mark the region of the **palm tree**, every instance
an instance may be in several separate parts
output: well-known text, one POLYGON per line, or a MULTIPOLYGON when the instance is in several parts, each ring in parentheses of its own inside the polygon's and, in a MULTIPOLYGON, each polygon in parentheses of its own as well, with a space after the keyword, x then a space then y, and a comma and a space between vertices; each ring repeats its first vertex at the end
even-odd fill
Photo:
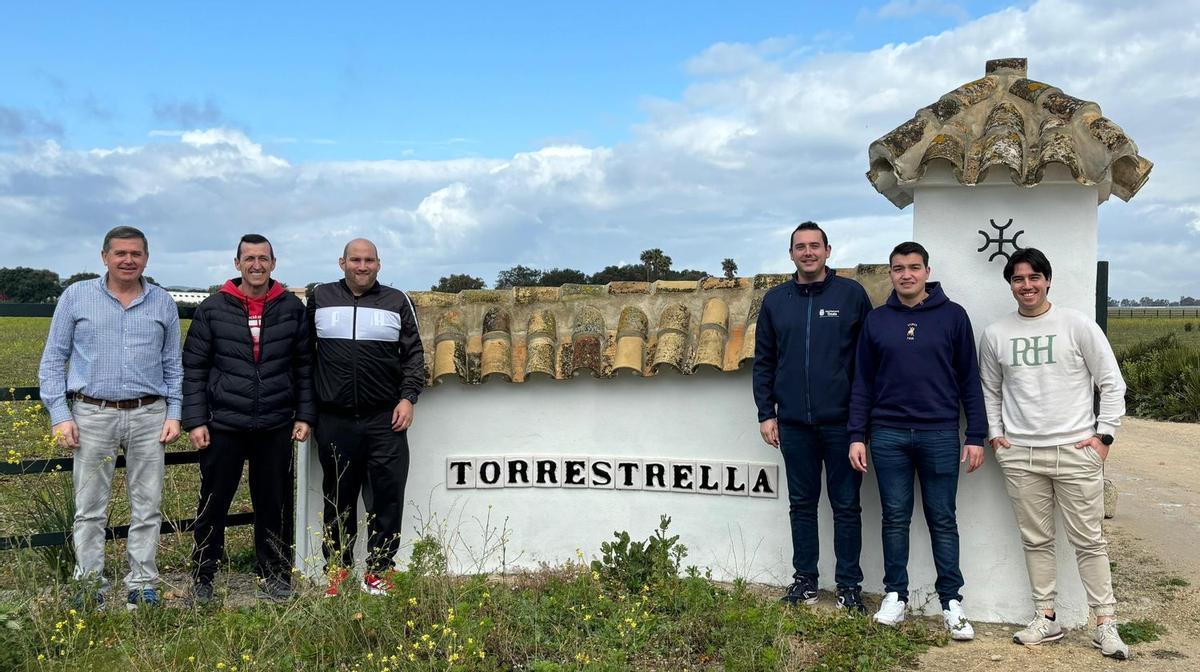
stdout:
POLYGON ((731 279, 735 277, 738 269, 738 265, 733 258, 725 258, 721 265, 726 279, 731 279))
POLYGON ((640 259, 646 268, 646 272, 647 282, 665 276, 670 270, 672 262, 671 258, 665 255, 661 249, 657 248, 645 250, 640 254, 640 259))

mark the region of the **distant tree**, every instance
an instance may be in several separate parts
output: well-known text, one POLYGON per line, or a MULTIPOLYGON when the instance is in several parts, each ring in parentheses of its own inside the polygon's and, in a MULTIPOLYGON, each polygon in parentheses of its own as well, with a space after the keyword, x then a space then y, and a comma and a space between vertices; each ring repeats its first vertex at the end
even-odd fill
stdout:
POLYGON ((540 286, 555 287, 565 284, 585 284, 589 281, 587 275, 580 271, 575 269, 565 268, 553 268, 542 273, 539 283, 540 286))
POLYGON ((738 265, 733 258, 725 258, 722 262, 722 269, 725 278, 730 279, 735 277, 738 269, 738 265))
POLYGON ((1129 298, 1125 298, 1120 300, 1120 307, 1135 307, 1139 305, 1137 301, 1129 298))
POLYGON ((219 284, 210 285, 207 289, 208 293, 212 294, 220 292, 221 288, 223 287, 223 283, 219 284))
POLYGON ((1116 307, 1119 305, 1118 301, 1109 296, 1108 298, 1107 296, 1107 306, 1110 307, 1116 307))
POLYGON ((639 258, 645 267, 646 281, 650 281, 664 277, 669 273, 672 262, 671 258, 663 253, 662 249, 654 248, 643 251, 639 258))
POLYGON ((63 288, 80 281, 99 278, 100 274, 89 272, 78 272, 69 277, 65 280, 62 283, 63 288))
POLYGON ((1200 301, 1190 296, 1185 296, 1180 298, 1179 304, 1182 306, 1193 306, 1200 305, 1200 301))
POLYGON ((706 271, 690 269, 682 269, 678 271, 669 271, 660 279, 673 280, 699 280, 710 276, 706 271))
POLYGON ((611 265, 591 275, 588 279, 588 283, 593 284, 607 284, 611 282, 628 281, 641 281, 645 279, 645 266, 640 264, 626 264, 624 265, 611 265))
POLYGON ((430 288, 433 291, 453 293, 457 293, 463 290, 476 289, 480 289, 485 287, 485 283, 482 278, 475 277, 464 274, 451 274, 451 275, 440 278, 438 283, 430 288))
POLYGON ((539 286, 543 273, 539 270, 521 265, 517 265, 509 269, 500 272, 497 277, 494 287, 497 289, 506 289, 521 286, 539 286))
POLYGON ((0 295, 4 296, 5 301, 21 303, 36 303, 53 302, 61 294, 63 287, 61 280, 57 273, 46 269, 36 269, 24 267, 8 268, 0 268, 0 295))

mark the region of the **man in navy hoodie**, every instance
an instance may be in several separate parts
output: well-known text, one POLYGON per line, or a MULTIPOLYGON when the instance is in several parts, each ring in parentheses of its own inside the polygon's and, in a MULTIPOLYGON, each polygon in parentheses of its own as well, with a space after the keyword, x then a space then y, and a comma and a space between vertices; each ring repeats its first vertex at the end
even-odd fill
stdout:
POLYGON ((971 640, 975 634, 963 611, 961 589, 964 583, 959 566, 959 540, 956 517, 956 497, 960 463, 969 461, 968 474, 982 465, 987 426, 973 333, 966 310, 946 297, 938 283, 929 283, 928 252, 916 242, 898 244, 889 257, 890 275, 894 290, 886 303, 868 314, 858 344, 849 415, 850 463, 860 472, 866 473, 866 442, 869 438, 881 498, 885 597, 873 620, 891 626, 904 620, 908 597, 909 528, 914 504, 914 475, 920 479, 924 514, 930 534, 944 621, 953 640, 971 640), (961 405, 967 420, 966 440, 959 454, 959 410, 961 405))
POLYGON ((860 585, 863 577, 859 562, 861 542, 860 474, 851 469, 845 457, 849 442, 846 426, 854 350, 861 326, 871 307, 866 291, 856 281, 839 277, 825 265, 831 251, 825 232, 812 222, 804 222, 792 234, 789 251, 797 270, 792 280, 769 290, 763 297, 757 320, 753 387, 763 441, 782 451, 788 488, 794 575, 794 582, 781 600, 788 604, 817 602, 818 550, 817 507, 821 492, 821 474, 824 467, 834 522, 835 577, 839 607, 865 614, 860 585))

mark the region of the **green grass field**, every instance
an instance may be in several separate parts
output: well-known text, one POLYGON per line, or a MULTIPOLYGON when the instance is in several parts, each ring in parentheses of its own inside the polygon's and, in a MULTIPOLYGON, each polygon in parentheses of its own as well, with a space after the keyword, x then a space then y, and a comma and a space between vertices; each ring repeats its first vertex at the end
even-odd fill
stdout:
POLYGON ((1181 344, 1200 350, 1200 318, 1155 318, 1151 317, 1123 318, 1110 318, 1108 336, 1114 350, 1118 353, 1135 343, 1151 340, 1169 334, 1174 334, 1181 344))

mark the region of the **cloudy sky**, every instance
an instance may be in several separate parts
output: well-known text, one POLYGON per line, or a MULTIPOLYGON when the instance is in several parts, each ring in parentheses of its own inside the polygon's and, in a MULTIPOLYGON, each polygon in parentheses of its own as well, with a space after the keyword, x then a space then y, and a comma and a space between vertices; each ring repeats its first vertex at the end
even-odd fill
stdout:
POLYGON ((448 273, 471 273, 488 281, 513 264, 595 270, 607 264, 634 262, 643 248, 662 247, 679 266, 719 273, 721 258, 735 257, 742 274, 787 270, 787 231, 801 220, 825 223, 835 242, 834 265, 880 262, 892 245, 910 235, 912 210, 895 210, 864 178, 869 143, 958 85, 981 76, 987 58, 1026 56, 1032 77, 1099 104, 1155 164, 1149 183, 1129 204, 1114 198, 1100 207, 1101 257, 1112 261, 1112 295, 1200 296, 1200 180, 1187 177, 1188 154, 1200 141, 1200 0, 1135 3, 1058 0, 1018 3, 895 0, 815 8, 799 2, 452 3, 419 9, 392 3, 352 10, 298 8, 296 3, 241 5, 81 4, 65 8, 22 3, 6 9, 0 44, 0 266, 49 267, 62 275, 99 269, 98 240, 111 225, 134 224, 151 236, 151 274, 163 284, 208 286, 230 275, 234 243, 246 231, 270 236, 280 259, 276 276, 292 285, 334 278, 341 245, 355 235, 379 242, 386 283, 423 290, 448 273))

